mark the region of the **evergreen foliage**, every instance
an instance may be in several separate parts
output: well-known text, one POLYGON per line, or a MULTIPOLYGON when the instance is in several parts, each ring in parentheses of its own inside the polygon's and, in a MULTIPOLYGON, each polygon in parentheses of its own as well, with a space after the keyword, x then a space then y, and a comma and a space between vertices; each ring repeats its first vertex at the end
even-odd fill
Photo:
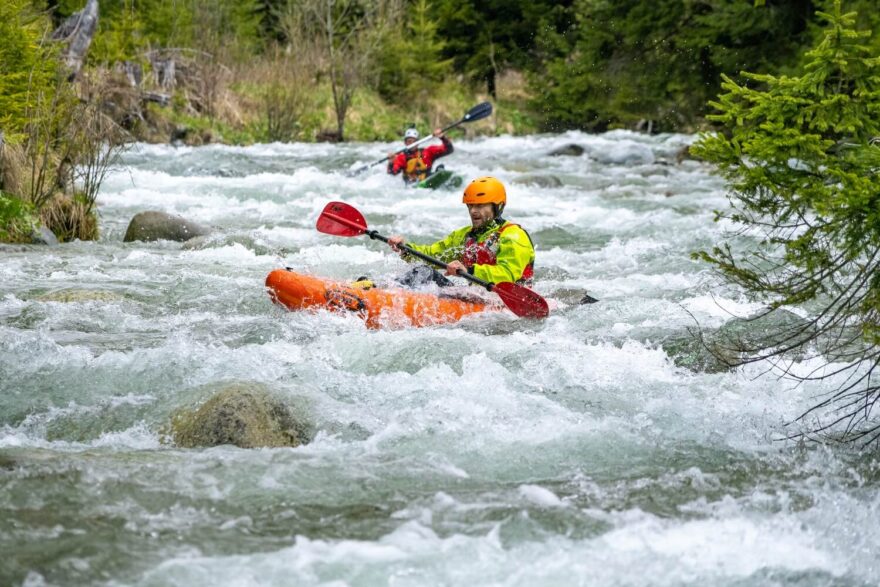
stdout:
POLYGON ((393 103, 405 104, 419 101, 423 103, 436 88, 452 71, 452 59, 441 58, 446 42, 438 35, 439 23, 432 17, 433 11, 429 0, 408 0, 404 5, 404 11, 399 20, 398 31, 387 36, 378 61, 379 76, 377 89, 382 97, 393 103))
MULTIPOLYGON (((89 53, 89 60, 95 64, 111 64, 122 61, 144 61, 143 53, 151 49, 168 48, 196 49, 213 52, 222 46, 227 53, 242 58, 259 50, 263 43, 263 26, 267 8, 261 0, 122 0, 118 2, 101 2, 100 7, 99 29, 89 53)), ((83 0, 62 0, 55 9, 58 17, 66 17, 82 8, 83 0)))
POLYGON ((434 0, 433 4, 445 42, 445 56, 453 59, 456 71, 463 73, 476 80, 485 81, 488 93, 495 97, 497 75, 507 68, 527 69, 534 65, 537 52, 538 32, 547 28, 557 31, 566 30, 569 18, 568 9, 573 0, 554 2, 544 0, 434 0))
POLYGON ((0 5, 0 131, 5 132, 5 141, 13 143, 20 141, 28 121, 28 112, 33 110, 39 100, 51 100, 55 89, 58 70, 55 60, 56 48, 45 43, 50 27, 49 20, 33 11, 29 0, 4 0, 0 5))
POLYGON ((786 351, 816 342, 826 360, 847 365, 801 379, 847 375, 837 392, 813 409, 825 410, 817 431, 837 430, 838 423, 845 422, 844 439, 880 440, 880 424, 872 419, 872 408, 880 397, 880 387, 871 373, 880 363, 880 148, 880 60, 868 45, 871 33, 854 30, 855 13, 844 14, 837 0, 829 13, 818 13, 826 23, 820 43, 806 54, 806 63, 800 76, 743 73, 744 83, 739 84, 725 75, 721 97, 711 105, 718 111, 709 118, 723 125, 724 133, 705 135, 694 148, 697 155, 717 164, 721 175, 730 183, 733 212, 722 214, 742 226, 745 233, 761 235, 759 250, 737 253, 728 244, 698 255, 757 298, 771 298, 771 309, 787 305, 810 305, 815 316, 807 326, 788 333, 783 341, 746 350, 753 354, 744 362, 781 357, 786 351))
POLYGON ((551 50, 544 69, 532 78, 536 107, 544 113, 546 128, 553 130, 572 128, 602 130, 617 126, 633 126, 641 120, 654 121, 654 128, 666 130, 688 128, 705 113, 705 103, 719 91, 719 75, 723 72, 736 72, 744 68, 779 70, 785 64, 797 59, 812 9, 810 2, 806 0, 756 7, 748 2, 705 2, 693 0, 660 0, 651 3, 638 0, 577 0, 573 8, 574 30, 564 36, 550 31, 543 31, 542 45, 551 50))

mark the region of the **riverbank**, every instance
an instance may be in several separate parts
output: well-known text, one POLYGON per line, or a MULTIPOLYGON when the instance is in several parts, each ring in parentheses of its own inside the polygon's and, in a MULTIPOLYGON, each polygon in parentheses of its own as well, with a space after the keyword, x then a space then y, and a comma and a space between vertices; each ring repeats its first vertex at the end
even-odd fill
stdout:
MULTIPOLYGON (((217 99, 217 105, 210 114, 201 111, 186 91, 169 93, 164 104, 143 100, 140 111, 125 114, 133 137, 140 142, 182 144, 193 146, 208 144, 247 145, 272 142, 339 142, 330 85, 320 83, 299 90, 295 96, 290 89, 282 90, 268 82, 243 77, 226 83, 217 99)), ((352 142, 390 141, 399 140, 404 129, 413 124, 423 135, 438 126, 444 126, 456 121, 473 105, 485 101, 493 102, 493 114, 484 121, 461 127, 453 134, 462 137, 509 135, 520 136, 535 133, 539 126, 528 102, 532 99, 522 73, 510 71, 499 77, 495 98, 476 90, 461 80, 450 79, 418 103, 407 105, 389 103, 371 88, 360 88, 354 95, 346 118, 344 140, 352 142)), ((142 90, 155 95, 154 89, 142 90)))

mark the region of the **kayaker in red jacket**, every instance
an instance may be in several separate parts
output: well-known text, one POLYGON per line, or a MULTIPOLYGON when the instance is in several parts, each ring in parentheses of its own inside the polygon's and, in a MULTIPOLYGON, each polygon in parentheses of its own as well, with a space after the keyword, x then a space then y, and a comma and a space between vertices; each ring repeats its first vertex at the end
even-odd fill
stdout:
MULTIPOLYGON (((433 163, 439 158, 451 154, 454 149, 452 143, 439 127, 433 131, 433 136, 441 140, 443 144, 430 146, 423 149, 417 147, 413 149, 397 153, 392 152, 387 155, 389 160, 387 170, 388 174, 397 175, 403 173, 403 180, 408 184, 419 182, 431 175, 433 163)), ((407 147, 418 141, 419 133, 415 128, 408 128, 404 134, 404 142, 407 147)))

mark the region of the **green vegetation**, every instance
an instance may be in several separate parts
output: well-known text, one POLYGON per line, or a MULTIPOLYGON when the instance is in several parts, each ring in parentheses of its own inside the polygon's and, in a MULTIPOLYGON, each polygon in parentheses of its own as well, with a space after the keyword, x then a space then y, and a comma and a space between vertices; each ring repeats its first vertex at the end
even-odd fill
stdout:
POLYGON ((742 227, 742 232, 761 236, 761 247, 754 251, 736 251, 726 245, 698 256, 716 266, 724 276, 758 298, 771 300, 770 309, 791 305, 811 306, 814 319, 762 344, 735 350, 747 352, 745 363, 765 359, 783 362, 787 351, 811 345, 828 361, 843 364, 806 375, 787 374, 799 381, 832 377, 841 382, 839 389, 810 412, 819 419, 812 432, 822 432, 845 422, 844 440, 880 441, 880 425, 871 413, 880 396, 880 388, 872 374, 880 362, 880 155, 880 58, 871 46, 871 34, 855 30, 856 14, 843 14, 839 0, 821 18, 827 23, 816 46, 805 55, 805 65, 799 75, 743 74, 743 84, 723 76, 723 94, 711 105, 718 111, 710 118, 723 126, 723 133, 706 134, 692 151, 715 164, 730 186, 733 212, 722 214, 742 227))
POLYGON ((778 71, 795 62, 806 39, 806 26, 811 14, 808 2, 776 3, 770 6, 756 7, 747 2, 693 2, 678 0, 660 0, 656 2, 577 0, 573 10, 575 25, 566 35, 546 34, 543 42, 554 55, 546 61, 546 70, 534 79, 537 100, 547 111, 545 125, 549 128, 583 128, 599 130, 622 126, 632 127, 644 120, 656 130, 693 129, 705 113, 705 103, 719 91, 720 73, 737 74, 744 66, 764 70, 778 71))
POLYGON ((113 85, 108 77, 97 73, 83 77, 78 84, 69 83, 70 72, 61 64, 59 43, 49 40, 53 26, 47 15, 25 0, 13 0, 0 5, 0 162, 0 191, 3 195, 0 241, 29 242, 30 234, 41 223, 62 240, 98 238, 94 204, 100 184, 114 158, 127 139, 119 124, 102 111, 103 101, 113 96, 113 85))
POLYGON ((30 0, 5 0, 0 5, 0 88, 0 129, 5 135, 5 141, 14 144, 21 141, 26 130, 29 112, 36 108, 40 101, 52 101, 55 92, 57 67, 55 60, 55 48, 45 41, 45 34, 49 25, 49 21, 32 10, 30 0))
MULTIPOLYGON (((815 10, 829 7, 830 0, 798 0, 791 2, 704 2, 693 0, 661 0, 651 3, 634 0, 488 0, 123 0, 101 4, 99 27, 88 55, 88 68, 112 70, 119 67, 140 71, 139 91, 171 95, 172 108, 132 114, 124 126, 144 140, 169 140, 171 134, 195 141, 245 142, 270 140, 370 140, 396 133, 410 121, 426 128, 440 123, 462 92, 474 103, 487 97, 517 113, 483 128, 483 132, 529 132, 536 130, 639 128, 651 132, 705 129, 708 101, 720 91, 722 73, 734 78, 743 70, 784 74, 795 70, 803 53, 821 32, 813 23, 815 10), (401 118, 388 126, 380 114, 373 128, 361 121, 346 129, 347 118, 360 121, 376 111, 401 118), (504 78, 510 75, 527 80, 507 94, 504 78), (384 104, 376 108, 375 93, 384 104)), ((880 17, 870 0, 850 0, 844 5, 859 12, 861 26, 880 27, 880 17)), ((86 0, 58 0, 48 5, 55 25, 80 8, 86 0)), ((13 0, 3 8, 12 17, 41 1, 13 0)), ((19 34, 16 19, 6 18, 11 33, 19 34)))
POLYGON ((11 243, 26 243, 31 242, 31 236, 38 224, 38 218, 32 207, 19 198, 0 192, 0 242, 11 243))
MULTIPOLYGON (((396 139, 407 125, 416 124, 423 132, 458 118, 470 105, 491 98, 497 107, 492 118, 457 132, 524 133, 546 130, 636 128, 650 132, 706 129, 707 102, 721 90, 722 73, 737 81, 740 70, 765 71, 777 75, 796 71, 804 51, 822 31, 811 23, 816 9, 830 6, 829 0, 798 0, 787 3, 607 0, 488 0, 124 0, 101 4, 97 29, 77 79, 69 84, 57 58, 70 40, 50 41, 52 31, 83 6, 87 0, 8 0, 0 5, 0 126, 6 144, 21 157, 0 156, 4 192, 22 198, 46 221, 58 218, 42 211, 61 194, 90 211, 94 190, 79 188, 77 182, 98 180, 111 159, 97 160, 95 144, 108 141, 116 147, 128 140, 245 143, 262 141, 383 140, 396 139), (80 177, 82 161, 91 161, 91 171, 80 177), (116 124, 96 125, 104 117, 116 124)), ((859 25, 880 27, 880 17, 870 0, 852 0, 846 4, 860 10, 859 25)), ((73 231, 81 238, 95 238, 89 231, 73 231)), ((873 55, 880 49, 880 41, 872 40, 873 55)))

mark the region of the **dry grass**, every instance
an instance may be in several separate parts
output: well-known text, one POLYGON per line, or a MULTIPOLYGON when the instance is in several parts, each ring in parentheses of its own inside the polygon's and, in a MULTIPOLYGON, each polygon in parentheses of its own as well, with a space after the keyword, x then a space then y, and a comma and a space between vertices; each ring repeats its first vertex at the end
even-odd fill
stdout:
POLYGON ((57 194, 44 204, 40 211, 40 216, 44 225, 56 235, 61 242, 68 242, 74 240, 97 240, 99 235, 97 214, 91 202, 80 196, 71 197, 63 194, 57 194))
POLYGON ((12 194, 20 194, 24 193, 27 164, 24 151, 20 146, 7 143, 4 141, 0 140, 0 190, 12 194))
POLYGON ((308 138, 302 136, 303 126, 302 121, 305 116, 312 116, 318 104, 314 71, 310 65, 313 60, 306 58, 301 54, 275 48, 259 60, 241 67, 238 72, 238 78, 244 86, 253 90, 241 95, 242 107, 253 114, 247 122, 260 127, 260 140, 275 141, 286 141, 308 138))
POLYGON ((522 72, 513 70, 506 70, 496 77, 496 94, 499 100, 524 101, 529 100, 532 96, 529 90, 527 81, 522 72))

